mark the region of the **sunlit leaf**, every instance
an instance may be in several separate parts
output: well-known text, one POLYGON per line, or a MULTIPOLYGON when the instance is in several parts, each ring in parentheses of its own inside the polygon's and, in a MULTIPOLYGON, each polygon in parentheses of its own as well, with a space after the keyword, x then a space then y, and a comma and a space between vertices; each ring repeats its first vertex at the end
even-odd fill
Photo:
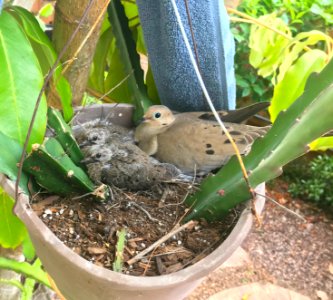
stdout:
POLYGON ((20 245, 25 238, 26 238, 27 232, 24 225, 17 217, 13 215, 14 200, 0 187, 0 246, 6 248, 15 248, 20 245))
MULTIPOLYGON (((43 83, 43 75, 36 57, 30 44, 13 17, 4 10, 0 16, 0 100, 0 130, 8 136, 17 140, 22 145, 24 141, 39 92, 43 83)), ((46 101, 44 96, 39 107, 29 144, 29 149, 32 143, 41 142, 43 139, 46 126, 46 101)))
POLYGON ((273 96, 269 110, 271 118, 273 123, 280 111, 285 109, 289 107, 291 103, 295 100, 303 93, 306 82, 311 73, 321 71, 325 65, 326 54, 322 51, 318 50, 312 50, 305 53, 298 59, 294 65, 289 68, 284 77, 275 87, 273 96))
POLYGON ((333 137, 323 137, 316 140, 310 144, 311 150, 320 151, 325 151, 329 149, 333 149, 333 137))
MULTIPOLYGON (((44 76, 48 73, 51 67, 54 63, 57 57, 56 51, 54 49, 52 43, 40 27, 35 17, 29 12, 22 7, 14 6, 7 10, 17 21, 21 26, 29 41, 37 57, 44 76)), ((59 64, 54 73, 52 80, 52 87, 55 86, 55 89, 59 96, 62 106, 65 120, 69 121, 73 115, 73 109, 71 104, 72 94, 70 86, 67 80, 62 74, 62 68, 59 64)))

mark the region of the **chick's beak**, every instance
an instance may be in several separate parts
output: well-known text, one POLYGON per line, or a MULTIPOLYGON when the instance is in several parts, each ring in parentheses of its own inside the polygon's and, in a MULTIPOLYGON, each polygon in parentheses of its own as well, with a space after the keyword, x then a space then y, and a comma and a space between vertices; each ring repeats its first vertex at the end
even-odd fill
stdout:
POLYGON ((88 157, 84 158, 82 161, 81 159, 81 163, 86 164, 86 165, 92 163, 96 162, 95 161, 92 157, 88 157))

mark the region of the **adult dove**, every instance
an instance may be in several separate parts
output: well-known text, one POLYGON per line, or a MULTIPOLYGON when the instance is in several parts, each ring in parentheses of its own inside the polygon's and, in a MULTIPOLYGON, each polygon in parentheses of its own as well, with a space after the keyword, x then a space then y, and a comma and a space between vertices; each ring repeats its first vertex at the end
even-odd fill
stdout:
MULTIPOLYGON (((217 122, 212 117, 212 113, 202 112, 192 112, 173 114, 171 110, 165 106, 161 105, 154 105, 149 108, 145 114, 141 123, 136 129, 134 134, 137 145, 145 152, 149 155, 154 155, 155 158, 162 162, 170 163, 176 166, 185 174, 197 174, 202 175, 211 171, 224 165, 235 152, 229 140, 217 122)), ((239 149, 241 154, 245 154, 249 151, 252 144, 255 139, 265 134, 269 127, 257 127, 241 124, 230 123, 224 122, 226 127, 236 143, 239 149)))

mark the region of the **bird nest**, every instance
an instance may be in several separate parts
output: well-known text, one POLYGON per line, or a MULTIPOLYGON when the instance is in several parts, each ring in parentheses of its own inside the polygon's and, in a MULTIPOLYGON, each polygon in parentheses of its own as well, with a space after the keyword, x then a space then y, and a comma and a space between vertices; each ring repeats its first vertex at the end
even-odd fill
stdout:
POLYGON ((125 246, 122 255, 122 273, 140 276, 154 276, 171 273, 190 266, 210 253, 219 246, 229 234, 240 215, 241 207, 232 210, 227 218, 219 222, 208 223, 203 220, 194 222, 181 230, 175 231, 179 226, 188 209, 183 203, 187 194, 193 192, 193 184, 175 183, 162 183, 146 191, 131 192, 111 186, 111 199, 103 203, 87 197, 83 198, 51 196, 42 198, 40 194, 33 198, 32 206, 41 219, 65 245, 87 260, 97 265, 113 270, 113 264, 116 258, 119 232, 125 228, 126 236, 125 246), (147 251, 148 247, 152 247, 152 251, 147 251))

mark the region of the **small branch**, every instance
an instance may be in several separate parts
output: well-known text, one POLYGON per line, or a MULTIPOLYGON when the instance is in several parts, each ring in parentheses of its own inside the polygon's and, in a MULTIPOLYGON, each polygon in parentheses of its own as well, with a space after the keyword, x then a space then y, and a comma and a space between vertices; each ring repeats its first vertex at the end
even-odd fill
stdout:
POLYGON ((143 257, 151 251, 158 247, 158 246, 166 241, 173 236, 181 231, 191 227, 195 225, 197 222, 192 220, 179 227, 177 227, 173 230, 164 236, 147 248, 131 259, 127 261, 127 264, 131 265, 143 258, 143 257))
POLYGON ((152 217, 147 210, 146 210, 138 204, 136 202, 130 201, 129 202, 129 203, 139 209, 144 212, 150 221, 157 222, 158 224, 159 220, 157 219, 152 217))
POLYGON ((282 205, 274 199, 272 197, 258 193, 255 193, 258 195, 265 198, 270 201, 272 202, 286 211, 291 214, 297 217, 302 220, 302 221, 307 222, 307 221, 304 217, 297 213, 282 205))

